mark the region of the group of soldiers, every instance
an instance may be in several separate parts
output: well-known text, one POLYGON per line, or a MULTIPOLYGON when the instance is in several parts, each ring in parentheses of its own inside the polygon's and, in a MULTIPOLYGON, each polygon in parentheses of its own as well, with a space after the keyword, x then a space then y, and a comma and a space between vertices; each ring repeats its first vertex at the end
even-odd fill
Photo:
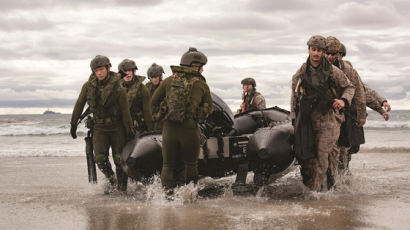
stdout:
MULTIPOLYGON (((71 122, 71 135, 75 139, 78 122, 87 102, 93 116, 94 130, 93 140, 95 163, 108 180, 107 188, 112 189, 117 184, 119 191, 126 191, 128 178, 121 166, 121 152, 127 140, 131 139, 138 133, 149 131, 162 131, 163 141, 162 153, 163 161, 161 176, 161 182, 166 191, 171 191, 177 184, 175 173, 178 161, 183 161, 184 169, 183 183, 196 182, 198 179, 197 159, 200 151, 200 131, 198 127, 213 111, 213 104, 209 88, 202 73, 208 58, 195 48, 190 48, 181 56, 180 66, 171 66, 172 75, 162 81, 163 68, 155 63, 149 67, 147 74, 150 81, 145 86, 143 82, 145 77, 136 75, 137 66, 133 60, 125 59, 118 65, 118 73, 111 71, 111 63, 107 56, 97 55, 90 63, 92 73, 84 84, 73 111, 71 122), (109 159, 110 147, 117 173, 112 170, 109 159)), ((337 175, 347 169, 350 158, 349 148, 338 144, 341 126, 345 119, 345 113, 340 112, 346 107, 354 110, 357 116, 353 119, 359 128, 366 123, 366 105, 378 112, 387 120, 390 107, 385 99, 364 84, 350 62, 342 59, 346 54, 346 50, 336 37, 311 36, 307 43, 310 56, 292 78, 291 117, 295 133, 295 143, 296 155, 300 165, 304 184, 313 191, 321 191, 326 180, 329 189, 333 186, 337 175), (311 156, 303 157, 309 148, 314 152, 311 156), (296 135, 302 132, 312 135, 296 135)), ((238 113, 253 109, 261 110, 266 108, 265 98, 256 89, 256 81, 252 78, 246 78, 241 81, 243 90, 242 101, 238 113)))
POLYGON ((309 56, 307 60, 292 77, 291 116, 295 134, 295 154, 301 167, 300 169, 304 184, 313 191, 322 191, 326 186, 329 190, 336 184, 338 175, 347 172, 351 154, 358 151, 358 146, 352 145, 342 145, 340 140, 344 135, 348 135, 347 140, 355 135, 366 122, 366 106, 378 112, 388 121, 390 106, 387 101, 363 83, 361 78, 350 62, 342 59, 346 54, 346 49, 337 38, 330 36, 326 38, 320 35, 314 35, 307 41, 309 56), (341 132, 342 128, 350 118, 354 131, 349 133, 341 132))
POLYGON ((180 66, 171 66, 172 76, 162 81, 163 68, 154 62, 148 70, 147 74, 150 80, 145 86, 143 82, 145 77, 136 75, 137 66, 133 60, 125 59, 118 65, 118 73, 111 71, 111 64, 109 58, 98 54, 90 63, 92 74, 82 87, 81 92, 75 105, 72 115, 70 132, 73 138, 77 137, 76 132, 79 120, 87 102, 92 117, 94 136, 93 134, 94 158, 98 167, 108 180, 106 192, 112 190, 116 183, 119 191, 126 191, 128 178, 121 166, 121 152, 127 140, 131 139, 138 133, 156 130, 162 130, 163 136, 163 167, 161 177, 162 183, 166 189, 172 189, 175 185, 174 173, 177 161, 177 153, 182 153, 185 171, 184 178, 185 182, 196 181, 198 177, 197 162, 200 147, 199 140, 200 136, 197 123, 205 120, 213 112, 212 101, 208 85, 202 75, 203 67, 207 62, 206 56, 195 48, 191 48, 182 55, 180 66), (110 147, 116 170, 116 174, 112 169, 109 159, 109 151, 110 147))

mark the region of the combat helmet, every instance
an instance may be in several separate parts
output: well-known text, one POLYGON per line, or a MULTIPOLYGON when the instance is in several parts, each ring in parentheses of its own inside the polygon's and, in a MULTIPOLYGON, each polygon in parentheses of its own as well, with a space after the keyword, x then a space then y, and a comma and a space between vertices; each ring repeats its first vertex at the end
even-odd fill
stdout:
POLYGON ((308 47, 314 46, 324 50, 326 49, 326 38, 320 35, 315 35, 313 36, 309 39, 307 43, 308 47))
POLYGON ((93 72, 96 68, 104 66, 110 66, 111 68, 111 64, 109 58, 105 56, 101 55, 97 55, 91 60, 90 65, 90 67, 93 72))
POLYGON ((121 71, 126 72, 124 71, 133 70, 135 69, 136 70, 138 69, 135 62, 132 60, 128 59, 124 59, 118 66, 118 70, 121 71))
POLYGON ((326 42, 327 52, 330 53, 338 53, 340 49, 340 44, 341 44, 339 40, 336 38, 332 36, 330 36, 326 38, 326 42))
POLYGON ((192 66, 192 64, 200 64, 201 66, 206 65, 207 61, 207 57, 201 52, 196 49, 197 48, 191 47, 190 46, 189 50, 182 55, 180 63, 181 66, 192 66))
POLYGON ((246 85, 252 85, 255 89, 256 85, 256 82, 254 78, 244 78, 241 82, 241 84, 246 85))
POLYGON ((340 47, 339 52, 342 56, 343 57, 347 56, 346 55, 346 48, 343 43, 340 43, 340 47))
POLYGON ((160 80, 162 80, 162 73, 165 73, 162 67, 163 66, 158 65, 155 63, 154 63, 148 68, 147 73, 147 75, 150 80, 153 77, 158 77, 156 76, 160 77, 160 80))

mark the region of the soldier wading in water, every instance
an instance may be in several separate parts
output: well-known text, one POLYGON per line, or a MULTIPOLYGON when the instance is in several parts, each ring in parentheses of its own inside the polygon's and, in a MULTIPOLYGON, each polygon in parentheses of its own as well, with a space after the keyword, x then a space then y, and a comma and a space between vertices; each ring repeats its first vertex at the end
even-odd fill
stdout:
POLYGON ((95 161, 98 167, 109 181, 105 193, 112 191, 114 184, 117 182, 109 160, 109 149, 111 146, 113 160, 116 167, 116 175, 119 182, 118 188, 123 190, 122 182, 125 175, 120 164, 120 155, 127 138, 133 136, 132 127, 132 123, 126 93, 120 84, 120 75, 114 72, 110 71, 111 65, 110 61, 106 56, 98 55, 90 62, 92 73, 88 80, 82 87, 81 92, 78 98, 73 111, 71 121, 71 134, 74 139, 78 136, 76 134, 77 124, 86 103, 89 105, 90 111, 93 116, 94 130, 93 141, 95 161))
POLYGON ((180 66, 171 66, 173 75, 164 80, 154 94, 152 98, 152 102, 153 106, 160 106, 160 117, 164 120, 162 133, 163 139, 163 146, 162 150, 163 164, 161 175, 162 186, 170 192, 176 186, 175 171, 178 159, 182 159, 184 166, 184 183, 195 182, 198 180, 198 175, 197 160, 200 150, 200 131, 198 127, 198 123, 202 123, 213 111, 213 104, 209 88, 204 77, 202 75, 203 67, 207 62, 207 57, 195 48, 189 48, 189 50, 183 54, 180 62, 180 66))
POLYGON ((354 94, 354 88, 343 72, 329 62, 324 56, 326 49, 326 39, 322 36, 316 35, 311 37, 307 43, 308 46, 309 56, 307 60, 292 78, 291 114, 292 122, 295 128, 295 154, 301 166, 301 174, 303 179, 303 183, 312 191, 321 191, 327 176, 327 186, 329 190, 334 184, 337 173, 339 157, 338 153, 337 142, 339 136, 341 123, 344 121, 344 115, 338 111, 349 104, 354 94))

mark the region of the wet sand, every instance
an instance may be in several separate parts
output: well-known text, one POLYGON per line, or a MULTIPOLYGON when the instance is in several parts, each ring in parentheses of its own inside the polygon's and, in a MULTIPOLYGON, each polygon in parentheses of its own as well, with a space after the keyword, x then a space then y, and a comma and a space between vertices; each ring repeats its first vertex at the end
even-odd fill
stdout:
MULTIPOLYGON (((0 225, 2 229, 182 229, 408 229, 410 222, 410 169, 407 164, 410 160, 410 153, 365 153, 355 154, 351 165, 353 176, 340 182, 335 191, 324 193, 311 193, 306 191, 300 181, 298 170, 294 170, 281 179, 259 191, 256 196, 241 197, 233 196, 229 188, 220 198, 197 198, 196 193, 197 189, 191 185, 180 189, 174 201, 166 201, 157 180, 145 187, 140 184, 130 183, 128 195, 117 192, 107 195, 103 194, 104 184, 99 173, 100 182, 96 185, 89 184, 86 172, 85 157, 0 157, 0 225)), ((221 180, 232 181, 232 177, 221 180)))

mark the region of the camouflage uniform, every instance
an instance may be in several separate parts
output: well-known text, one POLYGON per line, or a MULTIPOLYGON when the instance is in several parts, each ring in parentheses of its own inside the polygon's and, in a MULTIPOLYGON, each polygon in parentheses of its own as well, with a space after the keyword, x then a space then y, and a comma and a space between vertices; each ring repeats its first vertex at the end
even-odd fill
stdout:
POLYGON ((181 66, 171 66, 173 75, 164 80, 154 94, 152 98, 152 102, 153 106, 159 106, 164 99, 166 102, 171 90, 171 85, 173 82, 174 77, 184 78, 192 83, 191 91, 188 99, 190 102, 190 108, 186 108, 188 112, 187 117, 182 123, 172 121, 165 119, 163 126, 163 146, 162 150, 163 156, 163 166, 161 174, 161 180, 164 187, 171 188, 175 186, 174 172, 177 164, 177 159, 180 159, 179 154, 182 154, 182 158, 184 163, 184 177, 186 184, 190 181, 196 181, 198 177, 197 160, 200 149, 200 131, 198 127, 198 122, 204 121, 213 111, 213 104, 209 88, 205 81, 205 78, 197 71, 189 67, 181 66))
POLYGON ((382 115, 386 112, 383 108, 383 103, 388 101, 377 93, 377 92, 370 88, 365 84, 364 85, 363 83, 366 94, 366 105, 370 108, 382 115))
MULTIPOLYGON (((370 88, 365 84, 363 84, 364 89, 366 96, 366 106, 377 112, 382 115, 386 112, 383 108, 383 103, 387 101, 386 99, 380 96, 377 92, 370 88)), ((340 162, 339 169, 342 171, 348 169, 349 163, 351 159, 351 155, 348 150, 350 149, 343 147, 340 150, 340 162)))
MULTIPOLYGON (((154 94, 154 93, 161 83, 162 81, 162 76, 165 70, 161 67, 163 66, 158 65, 154 62, 148 69, 147 71, 147 75, 150 80, 146 85, 150 93, 151 98, 154 94), (154 77, 158 77, 159 81, 157 85, 152 84, 152 78, 156 78, 154 77)), ((154 129, 160 131, 162 130, 163 122, 155 119, 154 124, 154 129)), ((155 118, 159 111, 160 106, 153 106, 152 109, 152 113, 154 117, 155 118)))
MULTIPOLYGON (((337 60, 335 64, 338 68, 342 70, 355 87, 355 92, 353 100, 356 106, 357 114, 356 118, 358 122, 361 119, 366 119, 367 115, 366 108, 366 97, 362 81, 356 70, 351 67, 351 64, 343 60, 337 60)), ((349 152, 350 147, 339 146, 339 159, 340 157, 339 166, 339 172, 343 174, 343 170, 347 169, 350 155, 349 152)))
MULTIPOLYGON (((341 59, 336 58, 333 64, 341 70, 342 70, 353 85, 355 87, 355 91, 354 96, 352 102, 355 106, 357 115, 355 119, 358 121, 362 120, 366 120, 367 115, 366 110, 366 98, 362 81, 356 70, 352 66, 350 62, 345 61, 341 59)), ((327 39, 327 52, 332 53, 339 53, 341 49, 341 44, 337 38, 330 36, 327 39)), ((349 155, 348 151, 351 147, 339 146, 339 155, 340 159, 338 167, 341 172, 344 168, 343 164, 345 166, 349 155)))
POLYGON ((159 83, 158 85, 154 85, 150 80, 145 86, 146 86, 149 92, 151 97, 153 96, 155 91, 159 86, 159 83))
POLYGON ((243 92, 242 97, 242 102, 241 107, 238 111, 238 113, 247 111, 248 110, 255 110, 253 109, 261 110, 266 108, 266 105, 265 100, 261 93, 257 92, 255 86, 256 88, 256 82, 254 78, 248 77, 249 78, 244 78, 241 82, 242 86, 247 86, 252 85, 252 90, 250 93, 246 92, 243 92))
POLYGON ((83 110, 86 102, 87 102, 93 115, 94 127, 94 132, 93 141, 95 160, 99 168, 107 178, 112 178, 114 174, 108 158, 109 152, 111 146, 113 159, 116 166, 117 175, 123 173, 120 163, 120 155, 126 140, 126 136, 132 134, 132 123, 125 90, 119 84, 120 76, 116 73, 110 71, 104 80, 99 81, 94 73, 90 77, 88 81, 83 85, 72 114, 71 125, 76 125, 83 110))
POLYGON ((265 100, 262 94, 256 91, 256 89, 252 89, 254 90, 249 94, 243 94, 243 97, 242 97, 245 108, 243 112, 248 110, 255 109, 261 110, 266 108, 266 105, 265 100))
POLYGON ((153 131, 153 123, 151 105, 149 92, 146 86, 142 82, 146 78, 138 75, 129 83, 128 83, 122 79, 121 84, 126 90, 128 101, 129 106, 130 104, 130 111, 133 123, 133 125, 137 130, 141 132, 146 131, 153 131))
MULTIPOLYGON (((311 118, 313 129, 315 136, 315 143, 317 151, 317 157, 299 162, 301 166, 301 172, 303 179, 303 183, 313 191, 320 191, 327 174, 328 172, 336 179, 339 158, 338 151, 337 142, 340 132, 340 125, 344 120, 344 116, 330 107, 325 114, 315 110, 311 114, 311 118)), ((322 56, 321 64, 316 69, 308 65, 309 60, 293 75, 292 80, 291 113, 291 118, 296 119, 295 109, 297 102, 302 94, 309 94, 309 92, 304 91, 300 84, 302 75, 305 74, 307 68, 311 68, 309 70, 312 81, 323 74, 331 78, 335 84, 335 88, 333 92, 337 98, 346 100, 349 104, 352 99, 354 94, 354 87, 344 73, 336 67, 332 65, 322 56)))

